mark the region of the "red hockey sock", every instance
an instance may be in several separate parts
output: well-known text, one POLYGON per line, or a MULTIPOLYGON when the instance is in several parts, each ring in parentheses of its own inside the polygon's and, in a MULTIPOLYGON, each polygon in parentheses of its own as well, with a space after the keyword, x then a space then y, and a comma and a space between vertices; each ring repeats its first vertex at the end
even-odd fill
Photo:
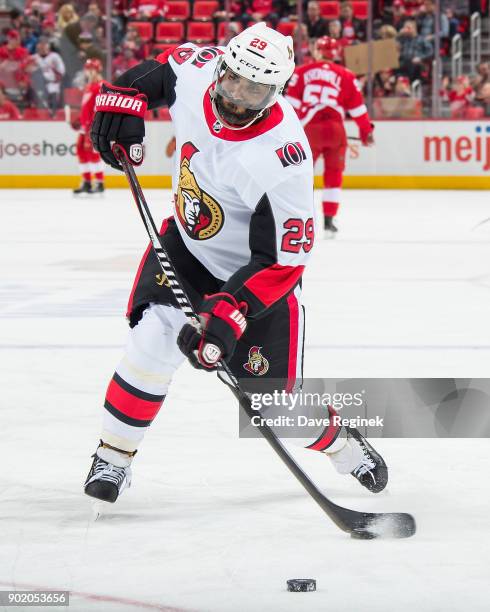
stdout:
POLYGON ((104 180, 104 173, 102 172, 96 172, 95 174, 95 178, 97 181, 102 183, 104 180))
POLYGON ((323 212, 324 216, 327 216, 334 217, 337 213, 339 206, 339 202, 334 202, 324 201, 322 202, 323 212))

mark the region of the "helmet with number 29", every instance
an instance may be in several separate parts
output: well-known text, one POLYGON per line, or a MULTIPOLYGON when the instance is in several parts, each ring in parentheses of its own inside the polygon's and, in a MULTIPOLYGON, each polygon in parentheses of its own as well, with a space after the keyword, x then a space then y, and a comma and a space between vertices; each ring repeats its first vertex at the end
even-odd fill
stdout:
POLYGON ((285 36, 267 26, 262 22, 248 28, 230 40, 216 67, 211 94, 214 112, 219 121, 227 128, 235 130, 245 129, 262 116, 265 110, 274 104, 294 70, 294 61, 293 42, 291 36, 285 36))

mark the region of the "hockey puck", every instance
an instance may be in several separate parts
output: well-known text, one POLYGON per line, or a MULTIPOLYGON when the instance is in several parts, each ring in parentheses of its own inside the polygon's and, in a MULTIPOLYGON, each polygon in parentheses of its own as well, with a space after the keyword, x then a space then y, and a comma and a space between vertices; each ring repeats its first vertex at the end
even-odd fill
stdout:
POLYGON ((376 533, 360 529, 356 529, 351 532, 351 538, 356 539, 374 539, 377 537, 376 533))
POLYGON ((287 581, 287 590, 291 592, 301 592, 316 591, 316 580, 312 579, 291 579, 287 581))

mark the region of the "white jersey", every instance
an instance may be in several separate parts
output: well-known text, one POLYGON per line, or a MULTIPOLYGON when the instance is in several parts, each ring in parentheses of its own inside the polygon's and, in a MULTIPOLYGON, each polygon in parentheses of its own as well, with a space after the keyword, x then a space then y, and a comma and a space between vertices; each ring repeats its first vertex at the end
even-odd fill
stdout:
POLYGON ((276 240, 277 263, 281 265, 300 265, 306 262, 309 250, 296 246, 295 237, 281 245, 284 235, 295 228, 287 228, 291 219, 301 219, 304 226, 313 215, 313 173, 312 156, 307 139, 292 107, 281 97, 269 117, 256 125, 243 130, 230 130, 223 127, 214 116, 208 91, 210 87, 219 53, 212 54, 191 45, 195 53, 179 65, 171 55, 168 61, 176 76, 175 101, 170 107, 176 138, 176 162, 173 175, 173 185, 176 201, 176 219, 182 237, 188 249, 217 279, 226 280, 239 268, 250 261, 249 230, 251 218, 264 195, 269 199, 274 223, 267 228, 276 240), (203 62, 192 61, 200 54, 210 60, 203 62))
POLYGON ((218 47, 199 48, 192 44, 185 44, 165 52, 155 59, 127 72, 129 76, 122 84, 138 88, 148 96, 150 108, 168 102, 176 137, 175 167, 173 173, 176 224, 187 249, 214 276, 225 283, 224 289, 236 294, 244 286, 248 303, 257 301, 266 308, 286 294, 298 283, 312 248, 314 239, 313 164, 311 151, 303 129, 293 109, 281 96, 266 118, 243 130, 231 130, 223 126, 213 113, 210 95, 215 68, 222 49, 218 47))
POLYGON ((60 55, 55 52, 50 52, 45 56, 41 56, 39 53, 34 55, 35 60, 42 73, 45 80, 48 93, 59 93, 61 88, 61 81, 65 73, 65 65, 60 55))

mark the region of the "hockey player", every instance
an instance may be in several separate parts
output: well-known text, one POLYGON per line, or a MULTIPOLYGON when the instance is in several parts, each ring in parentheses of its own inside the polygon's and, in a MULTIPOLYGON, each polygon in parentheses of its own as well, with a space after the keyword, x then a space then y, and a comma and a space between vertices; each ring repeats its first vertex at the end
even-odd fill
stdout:
MULTIPOLYGON (((110 148, 115 141, 123 147, 130 162, 137 166, 143 161, 144 111, 168 103, 177 139, 173 178, 175 215, 163 221, 161 237, 202 324, 201 332, 187 323, 149 246, 142 258, 129 300, 128 313, 130 329, 126 352, 107 388, 101 440, 85 484, 86 494, 113 503, 131 480, 130 466, 141 440, 165 399, 173 374, 186 357, 197 368, 215 372, 218 361, 223 358, 246 391, 251 379, 279 379, 283 388, 290 390, 301 379, 304 319, 299 283, 314 241, 313 168, 310 147, 294 111, 280 94, 294 70, 292 41, 260 22, 233 38, 225 49, 183 44, 129 70, 113 85, 103 82, 90 137, 106 163, 121 170, 110 148)), ((361 483, 373 490, 380 490, 386 481, 386 466, 362 439, 340 439, 340 428, 331 427, 309 446, 318 450, 335 450, 336 463, 343 472, 353 472, 361 483)))
POLYGON ((289 84, 286 97, 295 109, 305 130, 313 153, 314 161, 323 155, 324 167, 324 186, 322 197, 325 237, 334 237, 338 229, 332 221, 338 212, 347 146, 347 140, 343 122, 347 112, 357 124, 362 144, 366 146, 373 144, 373 128, 357 81, 353 73, 341 65, 342 47, 337 40, 326 36, 317 40, 313 52, 315 62, 297 68, 289 84))
POLYGON ((84 90, 82 100, 79 120, 73 124, 74 129, 79 131, 76 148, 81 175, 81 186, 73 191, 74 195, 104 193, 104 166, 99 153, 94 150, 90 138, 90 128, 94 115, 95 98, 99 91, 102 79, 102 65, 99 59, 88 59, 84 66, 84 73, 87 80, 87 84, 84 90), (91 183, 93 178, 95 182, 91 183))

